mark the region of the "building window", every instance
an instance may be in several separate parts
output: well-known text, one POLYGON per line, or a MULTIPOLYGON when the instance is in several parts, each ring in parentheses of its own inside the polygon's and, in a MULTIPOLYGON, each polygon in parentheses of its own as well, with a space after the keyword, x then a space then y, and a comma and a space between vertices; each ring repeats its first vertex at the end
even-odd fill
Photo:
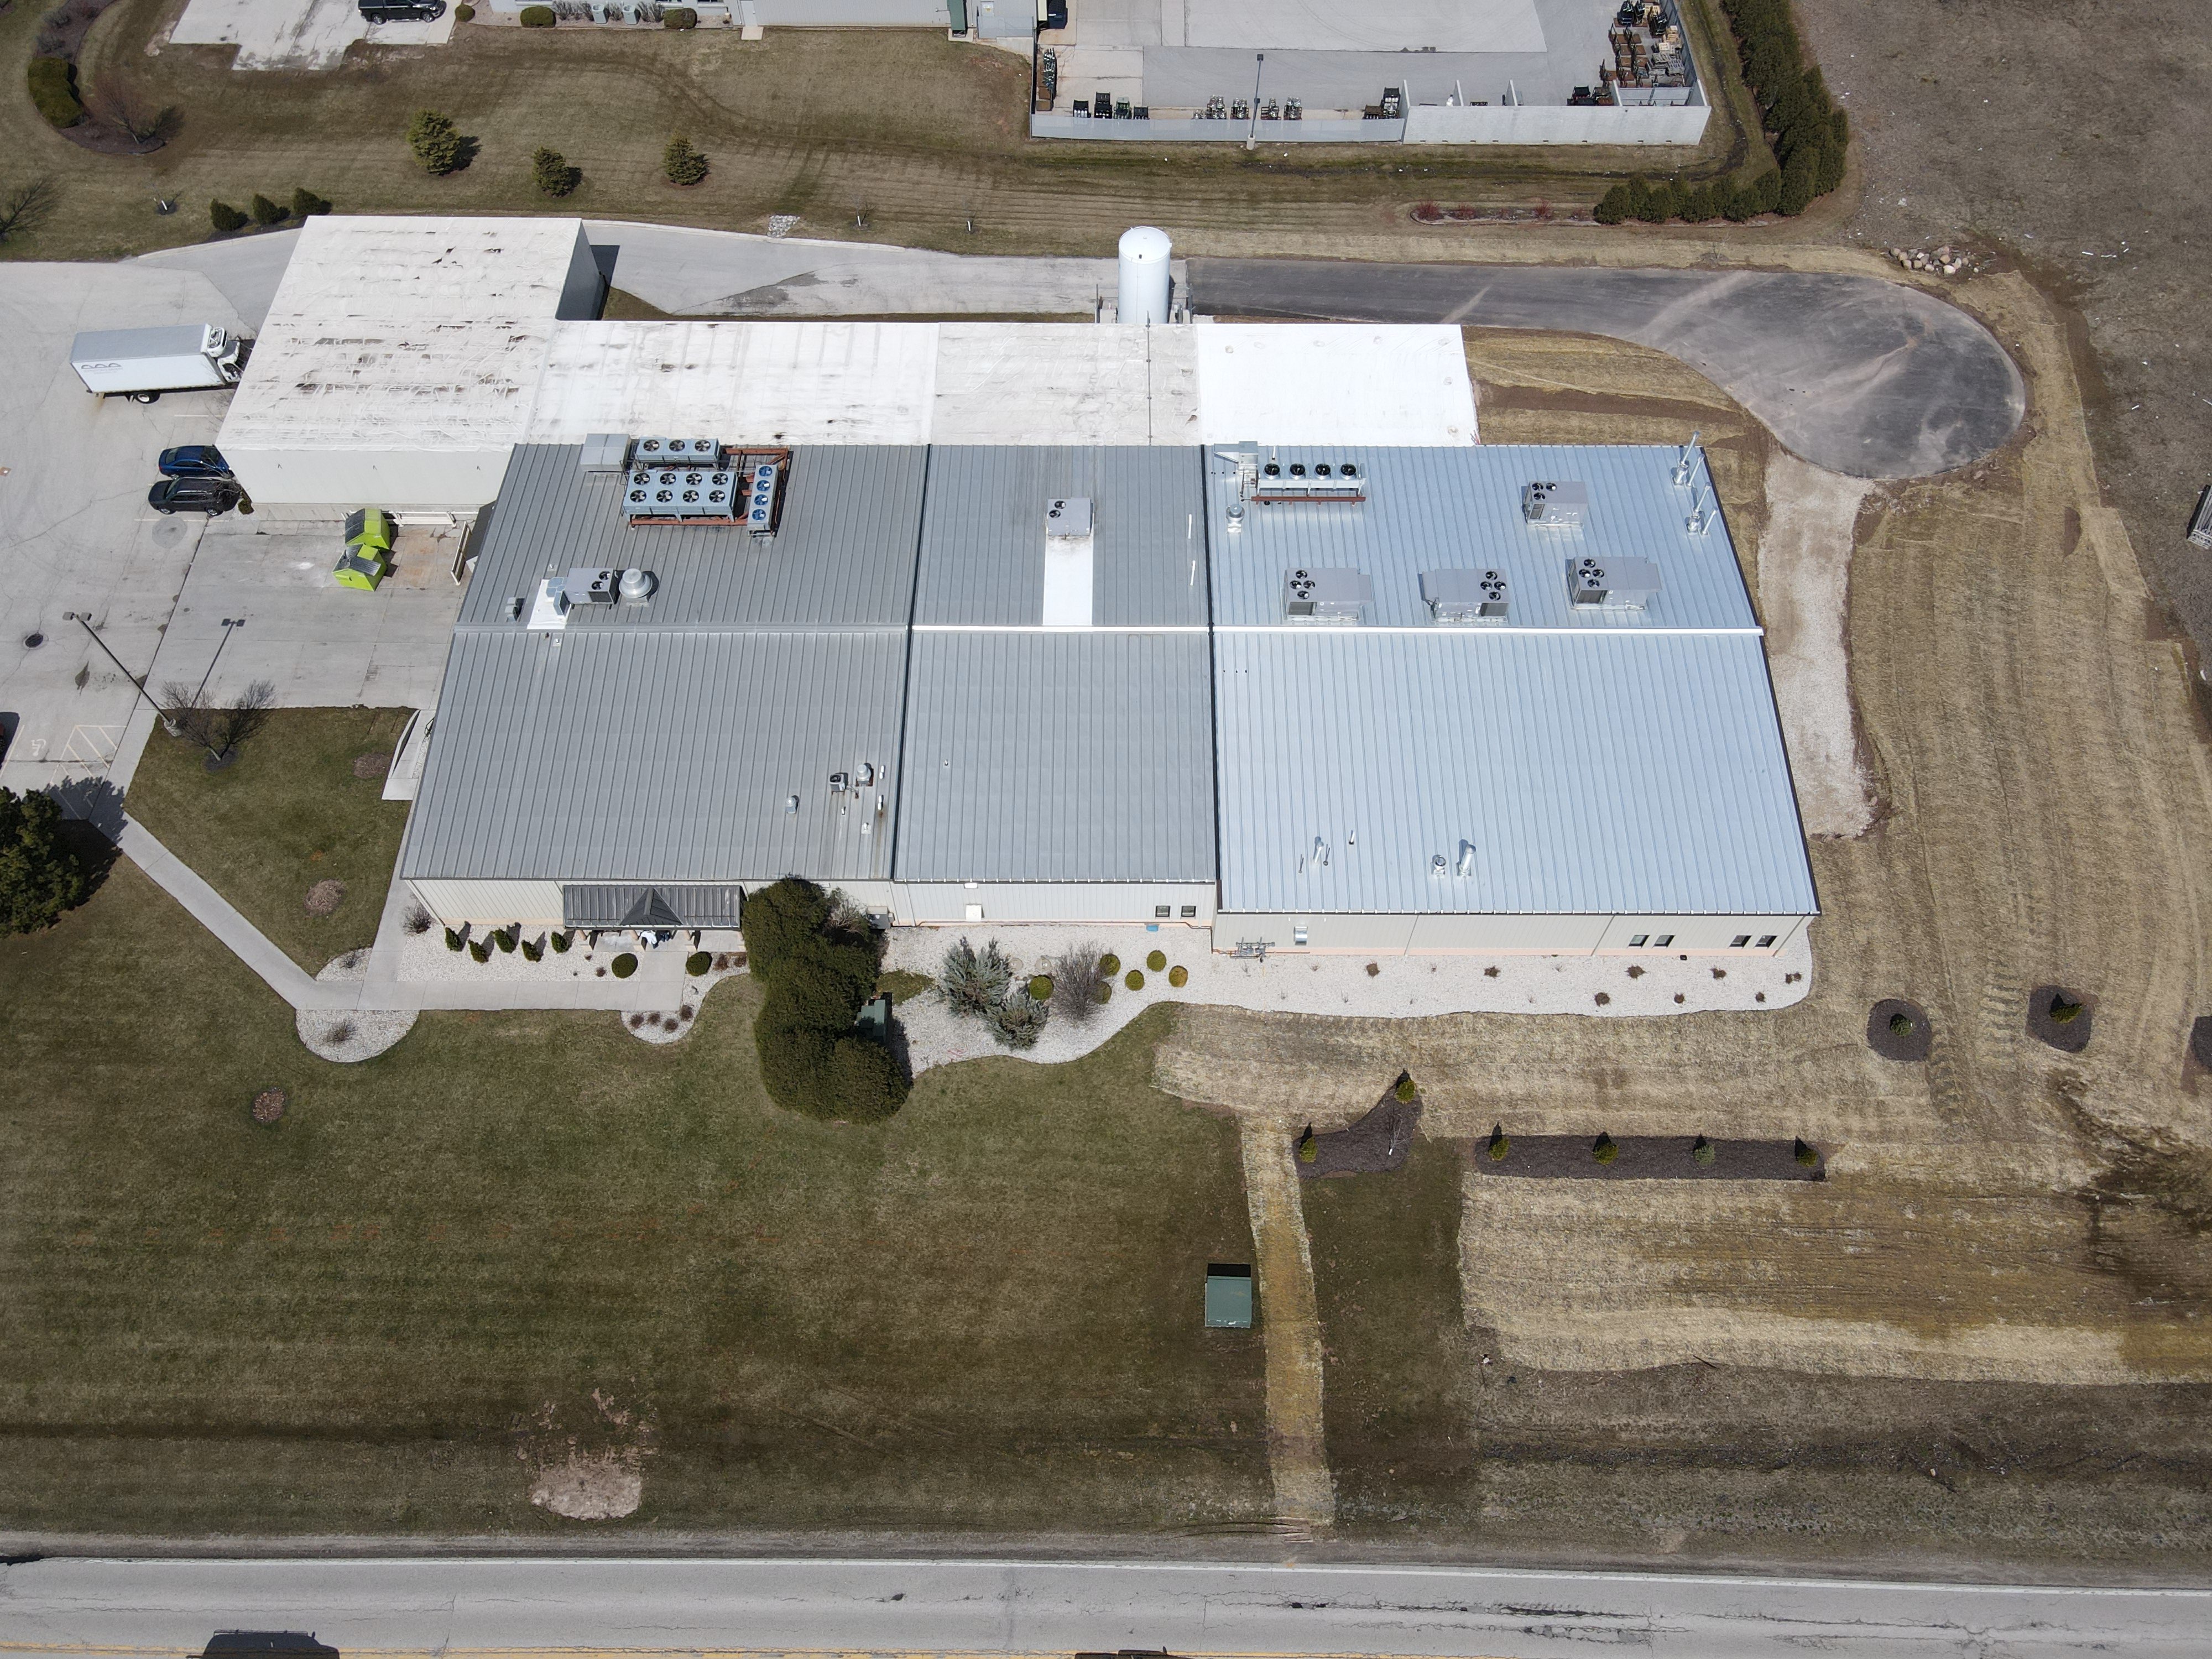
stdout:
POLYGON ((1643 948, 1649 943, 1649 934, 1639 933, 1630 937, 1628 943, 1632 948, 1643 948))
POLYGON ((1194 919, 1198 914, 1198 907, 1195 903, 1182 905, 1180 913, 1182 919, 1194 919))
POLYGON ((1673 945, 1675 937, 1672 933, 1658 934, 1653 940, 1654 945, 1660 948, 1666 948, 1673 945))
POLYGON ((1155 915, 1157 918, 1169 918, 1171 915, 1172 906, 1163 904, 1155 906, 1155 915))
POLYGON ((1760 935, 1757 941, 1757 947, 1762 949, 1768 949, 1772 947, 1776 941, 1777 936, 1772 934, 1760 935))
POLYGON ((1730 948, 1744 948, 1750 944, 1752 936, 1747 934, 1733 936, 1730 948))

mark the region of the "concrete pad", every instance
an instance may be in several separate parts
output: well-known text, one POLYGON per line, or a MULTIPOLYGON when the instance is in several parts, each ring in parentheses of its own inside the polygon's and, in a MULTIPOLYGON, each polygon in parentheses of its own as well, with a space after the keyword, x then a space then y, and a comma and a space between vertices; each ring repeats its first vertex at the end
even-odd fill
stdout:
POLYGON ((392 573, 374 594, 342 587, 331 576, 341 544, 334 526, 257 526, 252 519, 234 516, 215 521, 203 538, 155 663, 154 686, 173 680, 196 685, 206 675, 210 696, 228 697, 258 679, 272 681, 282 706, 422 707, 434 704, 463 590, 451 580, 458 532, 410 528, 401 533, 392 573), (223 617, 246 618, 226 640, 223 617))
POLYGON ((1028 444, 1051 432, 1054 441, 1075 444, 1141 445, 1197 441, 1199 427, 1195 329, 1042 324, 1021 327, 941 324, 931 441, 942 444, 1028 444))
POLYGON ((206 521, 196 515, 161 518, 144 505, 160 449, 174 444, 212 441, 230 396, 228 391, 167 394, 151 406, 87 394, 67 361, 72 335, 85 330, 200 322, 236 329, 240 320, 204 276, 141 265, 0 264, 0 726, 10 737, 0 783, 18 792, 104 776, 122 747, 139 693, 125 670, 142 676, 150 667, 206 521), (68 612, 87 613, 125 668, 112 661, 68 612))
POLYGON ((177 45, 236 45, 234 70, 330 70, 339 65, 349 46, 357 40, 391 46, 442 45, 449 40, 456 21, 451 7, 435 21, 370 24, 362 18, 355 0, 191 0, 168 36, 177 45))
POLYGON ((141 255, 133 264, 192 271, 204 276, 222 295, 248 329, 258 331, 265 321, 301 234, 296 229, 269 232, 141 255))
POLYGON ((1365 0, 1352 7, 1330 0, 1185 0, 1187 45, 1241 50, 1338 50, 1394 52, 1403 50, 1542 52, 1546 41, 1532 0, 1365 0))

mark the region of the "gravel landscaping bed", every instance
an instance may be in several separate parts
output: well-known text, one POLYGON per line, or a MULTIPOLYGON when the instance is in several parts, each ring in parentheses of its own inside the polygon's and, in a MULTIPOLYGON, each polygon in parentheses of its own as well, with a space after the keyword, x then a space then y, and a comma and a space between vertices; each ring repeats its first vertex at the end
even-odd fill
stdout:
MULTIPOLYGON (((412 1029, 418 1015, 414 1010, 301 1010, 295 1013, 295 1028, 302 1043, 319 1057, 342 1063, 359 1062, 381 1054, 399 1042, 412 1029)), ((329 963, 317 975, 318 982, 332 983, 365 980, 372 951, 365 948, 347 952, 329 963)))
POLYGON ((1635 957, 1456 956, 1276 956, 1262 961, 1213 954, 1207 929, 986 925, 964 928, 903 927, 890 930, 884 968, 935 976, 946 951, 964 935, 978 948, 995 938, 1012 962, 1017 981, 1080 944, 1094 943, 1131 968, 1158 949, 1189 973, 1187 986, 1174 988, 1164 972, 1146 971, 1143 988, 1132 992, 1117 975, 1109 1000, 1081 1025, 1054 1012, 1034 1048, 1018 1051, 1002 1046, 982 1020, 956 1015, 934 990, 897 1006, 916 1074, 933 1066, 997 1054, 1049 1064, 1074 1059, 1096 1048, 1158 1001, 1352 1017, 1420 1018, 1450 1012, 1572 1013, 1598 1018, 1783 1008, 1802 1000, 1811 991, 1812 951, 1803 933, 1773 957, 1728 957, 1642 952, 1635 957))

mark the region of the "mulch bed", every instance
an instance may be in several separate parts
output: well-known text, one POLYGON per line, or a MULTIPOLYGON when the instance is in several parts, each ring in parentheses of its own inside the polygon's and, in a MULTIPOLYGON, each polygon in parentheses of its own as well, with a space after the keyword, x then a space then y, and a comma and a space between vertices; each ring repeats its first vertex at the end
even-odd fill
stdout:
POLYGON ((1882 1058, 1900 1062, 1924 1062, 1929 1055, 1932 1033, 1927 1014, 1917 1004, 1901 999, 1885 999, 1875 1004, 1870 1011, 1866 1039, 1869 1047, 1882 1058), (1892 1020, 1901 1014, 1911 1023, 1911 1030, 1901 1035, 1892 1030, 1892 1020))
POLYGON ((1395 1171, 1405 1164, 1423 1109, 1419 1100, 1401 1103, 1392 1089, 1361 1119, 1342 1130, 1315 1134, 1316 1158, 1310 1162, 1294 1158, 1294 1164, 1301 1179, 1395 1171))
POLYGON ((2026 1024, 2028 1034, 2060 1052, 2075 1054, 2086 1049, 2093 1034, 2094 1000, 2089 994, 2057 985, 2043 985, 2034 988, 2028 995, 2026 1024), (2063 1023, 2050 1017, 2052 1004, 2059 1000, 2080 1005, 2080 1012, 2071 1019, 2063 1023))
POLYGON ((1485 1141, 1472 1142, 1469 1157, 1474 1169, 1481 1174, 1502 1177, 1613 1180, 1824 1181, 1825 1157, 1815 1149, 1815 1162, 1808 1166, 1796 1162, 1795 1140, 1716 1139, 1711 1142, 1716 1155, 1711 1164, 1698 1164, 1692 1156, 1694 1136, 1617 1138, 1618 1154, 1610 1164, 1601 1164, 1591 1155, 1595 1136, 1510 1136, 1507 1158, 1493 1161, 1485 1141))
POLYGON ((333 878, 327 878, 315 884, 308 890, 304 900, 304 908, 309 915, 321 917, 333 915, 343 902, 347 890, 344 882, 333 878))
POLYGON ((274 1125, 283 1117, 288 1103, 288 1092, 282 1088, 271 1087, 259 1091, 252 1100, 251 1110, 254 1121, 264 1125, 274 1125))
POLYGON ((356 757, 351 765, 352 775, 357 779, 366 781, 382 777, 387 771, 390 762, 389 755, 380 752, 362 755, 356 757))

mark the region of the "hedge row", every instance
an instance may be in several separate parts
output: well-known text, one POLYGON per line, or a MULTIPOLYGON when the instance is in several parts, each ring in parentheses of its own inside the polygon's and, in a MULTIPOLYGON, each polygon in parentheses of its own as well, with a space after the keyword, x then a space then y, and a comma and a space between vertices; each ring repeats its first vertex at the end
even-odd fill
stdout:
POLYGON ((818 1118, 872 1121, 889 1117, 904 1103, 910 1085, 894 1055, 882 1044, 854 1031, 854 1020, 872 992, 880 969, 881 943, 872 934, 843 930, 833 919, 830 898, 820 887, 795 877, 746 896, 741 921, 751 974, 765 982, 764 996, 756 1020, 756 1042, 763 1085, 771 1098, 784 1108, 818 1118))
POLYGON ((1746 81, 1759 109, 1779 167, 1744 185, 1724 181, 1690 188, 1673 181, 1654 186, 1638 177, 1610 189, 1594 212, 1599 222, 1729 220, 1744 220, 1763 213, 1800 214, 1816 198, 1837 189, 1843 179, 1849 138, 1848 116, 1836 106, 1817 67, 1808 65, 1788 0, 1719 0, 1731 24, 1746 81))
POLYGON ((75 64, 59 57, 41 56, 33 58, 28 64, 27 82, 31 99, 43 118, 57 129, 72 127, 84 118, 85 111, 76 90, 75 64))

